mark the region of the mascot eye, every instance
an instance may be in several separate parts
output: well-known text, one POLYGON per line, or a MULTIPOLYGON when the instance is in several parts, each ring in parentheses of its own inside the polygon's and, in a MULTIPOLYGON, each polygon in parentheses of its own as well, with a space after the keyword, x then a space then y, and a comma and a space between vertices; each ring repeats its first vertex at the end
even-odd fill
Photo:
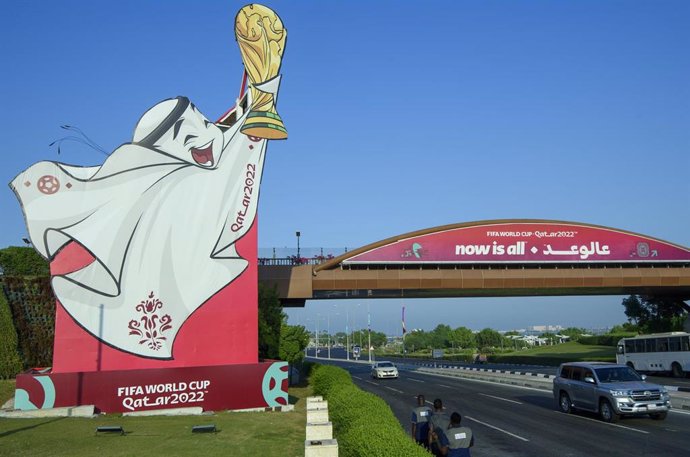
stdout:
POLYGON ((188 143, 190 141, 198 137, 199 136, 193 135, 187 135, 185 138, 184 145, 186 146, 188 143))

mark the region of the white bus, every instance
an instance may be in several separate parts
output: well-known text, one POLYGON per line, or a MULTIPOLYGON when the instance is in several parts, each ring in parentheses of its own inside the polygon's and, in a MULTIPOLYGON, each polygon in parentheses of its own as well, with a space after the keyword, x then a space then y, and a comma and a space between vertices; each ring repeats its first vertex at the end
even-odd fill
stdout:
POLYGON ((681 377, 690 372, 690 333, 682 332, 669 332, 656 334, 644 335, 628 338, 624 338, 619 341, 617 347, 617 363, 625 364, 638 371, 647 372, 670 372, 675 377, 681 377))

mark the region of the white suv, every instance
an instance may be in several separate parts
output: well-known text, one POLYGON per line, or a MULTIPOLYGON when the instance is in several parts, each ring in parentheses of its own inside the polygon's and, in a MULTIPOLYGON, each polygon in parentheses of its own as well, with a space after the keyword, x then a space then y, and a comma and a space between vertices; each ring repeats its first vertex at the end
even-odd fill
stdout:
POLYGON ((569 413, 574 409, 586 410, 598 413, 605 422, 616 422, 621 415, 649 415, 652 419, 661 420, 665 419, 671 406, 667 390, 662 386, 645 382, 645 378, 628 366, 601 362, 575 362, 561 364, 557 376, 553 381, 553 394, 561 412, 569 413))

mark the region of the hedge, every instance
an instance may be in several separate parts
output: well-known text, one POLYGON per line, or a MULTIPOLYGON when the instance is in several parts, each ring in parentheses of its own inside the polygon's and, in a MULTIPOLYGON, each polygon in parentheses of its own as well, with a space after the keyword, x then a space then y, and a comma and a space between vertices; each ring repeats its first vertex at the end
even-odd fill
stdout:
POLYGON ((353 384, 350 374, 346 371, 335 366, 317 365, 312 372, 311 381, 316 394, 324 396, 329 401, 329 415, 334 427, 334 434, 338 441, 339 453, 340 457, 421 457, 430 455, 427 451, 415 443, 402 427, 388 405, 380 397, 363 391, 353 384))
POLYGON ((592 345, 613 346, 615 347, 620 339, 629 337, 636 336, 636 333, 623 333, 619 334, 609 334, 589 336, 581 336, 578 341, 579 343, 583 344, 592 345))
POLYGON ((44 276, 46 277, 50 275, 48 261, 41 256, 33 247, 25 247, 11 246, 0 250, 0 265, 5 275, 12 276, 44 276))
POLYGON ((18 349, 18 339, 9 305, 4 294, 0 287, 0 379, 7 379, 14 378, 22 369, 22 364, 18 349))
MULTIPOLYGON (((556 356, 510 356, 494 355, 488 357, 488 362, 493 363, 501 363, 512 364, 529 365, 558 366, 562 363, 569 362, 575 362, 584 360, 581 356, 577 355, 560 354, 556 356)), ((613 356, 589 356, 585 359, 588 361, 615 362, 615 355, 613 356)))
POLYGON ((14 321, 14 325, 18 339, 19 353, 24 367, 44 367, 51 366, 54 340, 55 314, 55 298, 50 285, 50 277, 14 277, 4 275, 0 285, 9 305, 14 321))

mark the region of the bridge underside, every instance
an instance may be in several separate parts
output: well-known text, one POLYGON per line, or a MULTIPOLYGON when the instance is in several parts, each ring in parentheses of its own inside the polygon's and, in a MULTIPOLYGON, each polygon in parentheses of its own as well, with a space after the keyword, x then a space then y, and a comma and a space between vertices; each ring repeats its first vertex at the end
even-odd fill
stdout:
POLYGON ((499 296, 599 295, 656 294, 672 295, 685 300, 690 299, 690 264, 649 264, 539 265, 435 265, 411 266, 371 265, 363 267, 345 267, 317 270, 312 265, 290 266, 259 266, 259 281, 276 286, 284 306, 304 306, 306 299, 387 298, 494 297, 499 296))

